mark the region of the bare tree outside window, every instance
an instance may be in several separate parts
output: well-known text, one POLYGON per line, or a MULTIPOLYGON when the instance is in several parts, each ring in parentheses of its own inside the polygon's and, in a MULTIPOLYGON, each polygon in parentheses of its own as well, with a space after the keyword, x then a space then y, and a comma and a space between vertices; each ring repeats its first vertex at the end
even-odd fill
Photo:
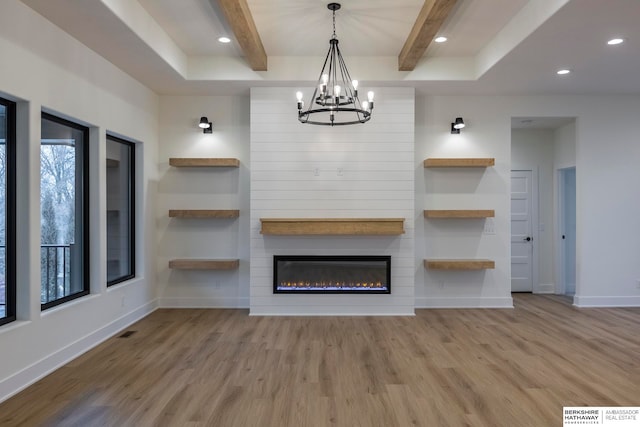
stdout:
POLYGON ((86 253, 88 246, 85 241, 87 237, 86 228, 86 220, 87 199, 84 194, 86 187, 86 160, 88 137, 88 129, 73 123, 43 113, 42 126, 41 153, 41 301, 44 309, 88 292, 86 253))

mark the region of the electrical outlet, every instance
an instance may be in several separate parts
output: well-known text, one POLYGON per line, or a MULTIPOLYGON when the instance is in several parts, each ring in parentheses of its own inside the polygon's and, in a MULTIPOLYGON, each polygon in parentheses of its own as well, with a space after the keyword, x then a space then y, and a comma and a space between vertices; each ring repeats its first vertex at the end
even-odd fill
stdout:
POLYGON ((318 176, 320 175, 320 171, 319 168, 315 168, 313 172, 314 176, 318 176))
POLYGON ((637 288, 640 288, 640 279, 638 279, 637 278, 636 283, 637 288))
POLYGON ((344 172, 344 171, 342 167, 338 167, 340 168, 337 168, 337 175, 339 176, 343 176, 344 172))
POLYGON ((485 220, 483 233, 487 235, 494 235, 496 234, 495 229, 495 223, 493 218, 486 218, 485 220))

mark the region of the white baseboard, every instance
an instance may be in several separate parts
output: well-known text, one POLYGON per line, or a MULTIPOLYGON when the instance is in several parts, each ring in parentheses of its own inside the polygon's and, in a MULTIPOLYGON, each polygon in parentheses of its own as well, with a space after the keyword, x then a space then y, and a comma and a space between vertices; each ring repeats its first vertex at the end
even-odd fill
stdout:
POLYGON ((399 307, 389 306, 360 306, 356 307, 350 306, 285 306, 263 306, 251 307, 249 315, 252 316, 334 316, 338 317, 347 316, 414 316, 415 312, 413 307, 409 307, 403 306, 399 307))
POLYGON ((640 296, 600 296, 596 297, 580 296, 576 295, 574 298, 574 306, 579 307, 640 307, 640 296))
POLYGON ((415 308, 419 309, 420 308, 513 308, 513 301, 511 297, 434 297, 416 297, 415 302, 415 308))
POLYGON ((249 316, 278 317, 307 317, 311 316, 316 317, 355 317, 370 316, 382 317, 389 316, 400 317, 398 316, 407 317, 415 316, 415 313, 400 312, 394 313, 381 313, 371 314, 355 312, 335 313, 322 313, 320 314, 316 313, 312 314, 305 312, 279 313, 280 312, 250 312, 249 316))
POLYGON ((157 301, 153 300, 125 315, 124 315, 101 328, 31 365, 4 380, 0 381, 0 403, 26 388, 52 372, 93 348, 128 326, 145 317, 157 309, 157 301))
POLYGON ((168 297, 166 298, 159 298, 159 307, 162 308, 231 308, 244 309, 249 308, 249 297, 244 297, 207 298, 196 298, 168 297))

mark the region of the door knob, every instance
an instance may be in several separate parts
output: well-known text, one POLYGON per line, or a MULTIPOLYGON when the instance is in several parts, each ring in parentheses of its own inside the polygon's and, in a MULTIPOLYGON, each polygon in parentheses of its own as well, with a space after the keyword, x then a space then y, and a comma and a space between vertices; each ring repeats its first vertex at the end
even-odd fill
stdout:
POLYGON ((522 240, 528 241, 531 241, 532 240, 531 237, 527 237, 522 240))

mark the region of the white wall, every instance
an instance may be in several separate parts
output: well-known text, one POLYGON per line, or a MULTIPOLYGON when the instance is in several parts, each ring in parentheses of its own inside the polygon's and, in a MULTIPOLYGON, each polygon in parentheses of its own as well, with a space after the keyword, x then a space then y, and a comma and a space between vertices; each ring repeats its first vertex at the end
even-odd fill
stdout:
POLYGON ((426 258, 476 258, 495 260, 495 269, 476 271, 455 271, 427 270, 420 264, 416 270, 416 307, 511 307, 510 283, 509 204, 510 178, 510 116, 501 104, 488 97, 418 96, 416 102, 416 165, 415 170, 416 192, 416 255, 419 261, 426 258), (454 169, 423 168, 422 160, 432 157, 495 157, 495 166, 486 168, 454 169), (423 219, 423 209, 495 209, 495 218, 484 220, 473 219, 447 220, 423 219), (461 115, 467 125, 458 136, 450 134, 450 123, 461 115), (486 220, 493 224, 495 234, 484 234, 486 220))
POLYGON ((11 395, 45 374, 85 351, 155 308, 156 292, 154 285, 155 263, 154 219, 155 213, 157 156, 156 152, 158 105, 157 96, 17 0, 3 0, 0 4, 0 92, 19 101, 18 112, 18 320, 0 328, 0 401, 11 395), (91 294, 41 313, 40 306, 40 220, 39 181, 40 115, 43 108, 91 126, 90 154, 91 158, 90 226, 91 230, 91 294), (137 278, 106 289, 106 240, 105 131, 111 131, 138 141, 137 232, 137 278))
MULTIPOLYGON (((579 306, 602 305, 640 305, 640 288, 635 284, 640 275, 640 265, 637 261, 640 253, 640 199, 626 186, 640 181, 640 168, 636 167, 640 154, 640 144, 634 128, 624 124, 633 123, 640 114, 640 96, 417 96, 416 113, 416 159, 434 156, 496 156, 496 166, 479 176, 458 178, 449 184, 443 183, 434 188, 440 189, 445 184, 448 192, 435 198, 439 206, 461 203, 460 196, 466 194, 465 201, 471 200, 474 207, 496 208, 496 235, 477 237, 479 230, 473 229, 474 236, 460 236, 448 229, 433 238, 427 229, 425 242, 416 241, 416 255, 421 258, 421 252, 438 255, 454 254, 455 250, 467 245, 464 254, 493 256, 496 261, 496 270, 479 277, 464 273, 425 275, 417 269, 416 294, 418 305, 431 305, 431 301, 456 302, 455 298, 473 302, 470 298, 507 298, 509 287, 509 238, 508 179, 510 167, 510 120, 511 116, 576 117, 575 132, 575 162, 577 174, 577 290, 574 303, 579 306), (469 125, 462 132, 463 138, 456 140, 448 132, 449 124, 456 116, 463 116, 469 125)), ((416 180, 416 209, 430 207, 431 199, 419 199, 425 192, 430 172, 417 169, 416 180)), ((418 235, 420 222, 416 222, 418 235)))
POLYGON ((533 283, 533 292, 538 293, 551 293, 555 292, 554 265, 554 197, 555 192, 554 183, 554 151, 555 147, 553 130, 535 129, 513 129, 511 133, 511 170, 532 170, 537 178, 538 199, 537 224, 532 224, 533 246, 538 260, 537 283, 533 283))
POLYGON ((291 88, 252 88, 251 95, 251 279, 250 300, 251 314, 413 314, 414 310, 414 118, 414 91, 410 88, 376 88, 376 105, 371 121, 363 125, 327 127, 299 124, 295 107, 295 90, 291 88), (392 255, 391 295, 307 295, 273 294, 273 255, 392 255), (260 218, 405 218, 405 234, 398 236, 274 236, 260 234, 260 218))
POLYGON ((640 115, 640 96, 607 97, 588 100, 582 107, 585 113, 578 116, 576 127, 577 245, 577 287, 574 302, 578 306, 601 305, 640 305, 640 288, 636 284, 640 277, 640 238, 640 199, 637 195, 636 183, 640 182, 640 169, 637 162, 640 157, 640 146, 636 129, 628 123, 635 123, 640 115))
POLYGON ((156 215, 158 255, 158 282, 160 289, 160 305, 164 307, 248 307, 249 283, 249 100, 248 96, 162 96, 160 102, 160 178, 158 192, 158 209, 156 215), (240 259, 240 269, 228 271, 203 271, 169 270, 168 261, 175 258, 209 258, 240 259), (170 157, 211 157, 236 158, 240 160, 240 168, 175 168, 168 165, 170 157), (169 209, 240 209, 239 219, 190 219, 168 218, 169 209), (204 134, 197 125, 201 115, 213 122, 213 134, 204 134))
POLYGON ((554 152, 553 156, 554 160, 554 171, 559 168, 574 167, 576 164, 576 122, 572 122, 554 130, 554 152))

